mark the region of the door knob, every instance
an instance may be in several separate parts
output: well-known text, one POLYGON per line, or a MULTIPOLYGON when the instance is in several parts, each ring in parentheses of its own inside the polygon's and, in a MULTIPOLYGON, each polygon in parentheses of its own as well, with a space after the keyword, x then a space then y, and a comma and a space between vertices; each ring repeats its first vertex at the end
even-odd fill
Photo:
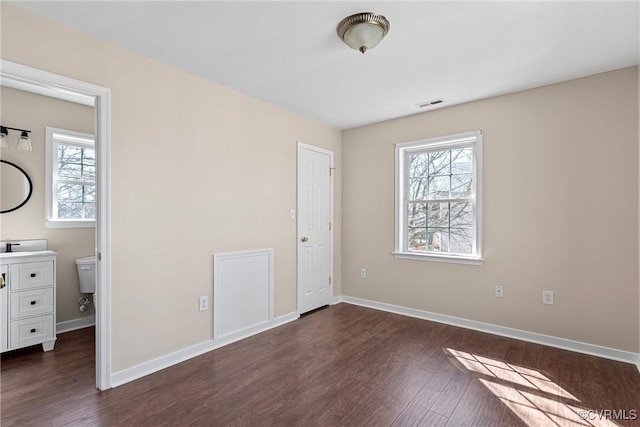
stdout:
POLYGON ((310 239, 308 237, 302 236, 301 238, 301 242, 306 242, 310 239))
POLYGON ((4 276, 4 273, 0 278, 0 289, 5 288, 6 284, 4 276))

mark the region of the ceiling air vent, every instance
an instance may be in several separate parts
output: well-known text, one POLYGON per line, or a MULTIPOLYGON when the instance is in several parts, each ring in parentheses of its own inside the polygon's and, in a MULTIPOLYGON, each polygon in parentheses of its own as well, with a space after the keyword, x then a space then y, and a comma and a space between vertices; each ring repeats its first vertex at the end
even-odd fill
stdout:
POLYGON ((418 108, 424 108, 439 104, 443 102, 443 100, 441 99, 436 99, 428 101, 416 104, 418 108))

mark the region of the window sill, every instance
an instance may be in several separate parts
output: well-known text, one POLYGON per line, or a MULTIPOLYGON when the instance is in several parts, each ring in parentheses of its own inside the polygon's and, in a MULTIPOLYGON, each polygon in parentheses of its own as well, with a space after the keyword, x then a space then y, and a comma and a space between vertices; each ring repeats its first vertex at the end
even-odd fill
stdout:
POLYGON ((482 265, 483 258, 470 257, 454 256, 436 255, 430 254, 423 254, 411 252, 392 252, 396 259, 405 259, 425 261, 439 262, 460 264, 473 265, 482 265))
POLYGON ((95 228, 95 221, 89 220, 91 221, 45 221, 45 227, 48 228, 95 228))

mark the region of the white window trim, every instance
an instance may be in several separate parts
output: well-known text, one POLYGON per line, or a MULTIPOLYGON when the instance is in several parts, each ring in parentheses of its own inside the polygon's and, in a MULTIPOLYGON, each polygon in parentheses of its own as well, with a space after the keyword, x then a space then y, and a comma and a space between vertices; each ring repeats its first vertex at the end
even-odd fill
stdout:
POLYGON ((399 259, 404 259, 430 261, 476 265, 481 265, 483 260, 482 254, 482 130, 422 140, 395 144, 395 249, 393 255, 399 259), (425 149, 454 148, 457 143, 464 144, 475 140, 473 181, 475 190, 474 205, 474 235, 475 249, 474 254, 469 256, 448 254, 421 253, 406 250, 406 222, 404 193, 406 188, 408 169, 405 159, 405 154, 412 151, 421 151, 425 149))
POLYGON ((56 145, 54 141, 54 133, 56 140, 67 140, 71 143, 77 145, 82 145, 95 148, 95 135, 51 127, 46 127, 46 149, 45 172, 45 201, 46 209, 45 228, 95 228, 95 219, 71 220, 57 219, 53 218, 53 202, 54 198, 53 177, 53 160, 57 154, 54 149, 56 145))

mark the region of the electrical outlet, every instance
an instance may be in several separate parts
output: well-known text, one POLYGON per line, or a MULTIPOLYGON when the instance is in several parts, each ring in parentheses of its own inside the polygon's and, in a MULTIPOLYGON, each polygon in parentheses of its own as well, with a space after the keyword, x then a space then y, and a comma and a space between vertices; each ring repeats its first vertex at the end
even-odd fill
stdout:
POLYGON ((199 311, 204 311, 208 310, 208 296, 203 296, 199 298, 199 311))
POLYGON ((544 290, 543 291, 543 304, 552 305, 554 304, 554 291, 544 290))
POLYGON ((496 285, 495 288, 495 297, 499 298, 503 298, 504 296, 503 290, 503 286, 499 285, 496 285))
POLYGON ((360 276, 361 278, 365 278, 367 277, 366 274, 366 269, 362 268, 360 272, 360 276))

